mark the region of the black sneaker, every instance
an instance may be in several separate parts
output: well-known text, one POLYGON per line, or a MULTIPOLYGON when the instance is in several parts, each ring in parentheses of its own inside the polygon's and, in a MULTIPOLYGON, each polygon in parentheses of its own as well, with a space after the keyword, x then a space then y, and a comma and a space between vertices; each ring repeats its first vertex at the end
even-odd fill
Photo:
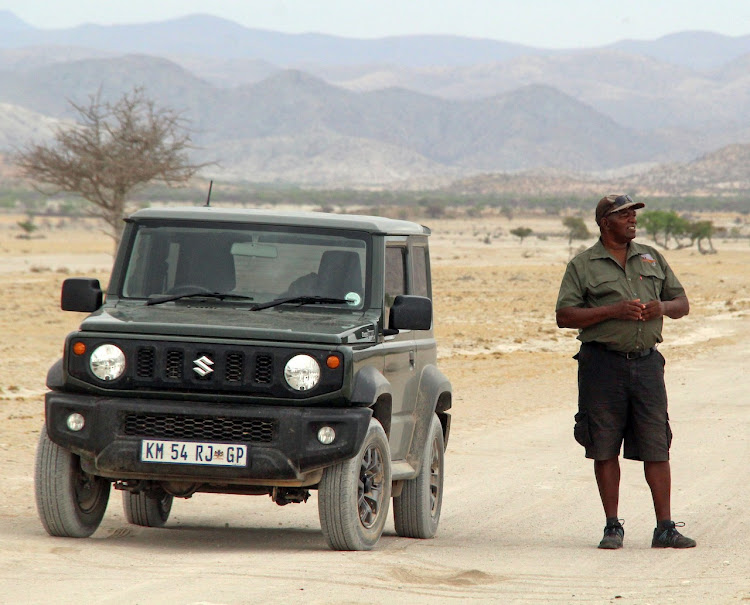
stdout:
POLYGON ((683 522, 671 522, 666 528, 657 527, 654 531, 652 543, 652 548, 691 548, 696 546, 696 541, 687 537, 682 535, 675 527, 682 527, 686 524, 683 522))
POLYGON ((601 549, 618 549, 623 547, 624 529, 622 524, 622 520, 617 520, 616 522, 607 524, 604 529, 604 535, 598 546, 601 549))

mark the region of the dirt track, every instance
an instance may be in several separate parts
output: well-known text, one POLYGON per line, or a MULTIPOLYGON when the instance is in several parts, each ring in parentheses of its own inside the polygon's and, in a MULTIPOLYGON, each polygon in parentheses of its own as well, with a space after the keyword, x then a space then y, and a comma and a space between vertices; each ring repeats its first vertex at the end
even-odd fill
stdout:
POLYGON ((575 400, 574 335, 554 327, 554 299, 568 250, 563 239, 515 241, 501 237, 488 246, 464 224, 444 220, 435 225, 432 246, 441 366, 455 385, 453 428, 447 456, 446 492, 439 535, 435 540, 415 541, 396 537, 390 522, 376 551, 355 554, 329 551, 319 530, 315 495, 307 504, 278 507, 263 497, 197 495, 188 501, 177 501, 166 529, 143 529, 125 523, 119 494, 113 492, 103 525, 90 540, 52 539, 44 533, 34 510, 32 470, 36 437, 41 426, 44 374, 79 317, 57 311, 60 281, 69 274, 107 276, 109 243, 78 232, 49 234, 44 240, 18 241, 0 230, 3 341, 0 345, 0 453, 5 457, 4 496, 0 504, 0 603, 318 603, 427 602, 576 603, 737 603, 750 601, 748 570, 750 535, 745 509, 750 501, 750 414, 747 400, 750 351, 750 251, 746 242, 717 244, 720 253, 710 258, 688 250, 667 252, 694 305, 689 318, 666 324, 664 346, 673 430, 673 507, 676 519, 686 521, 685 533, 698 540, 698 548, 686 551, 651 550, 653 511, 640 464, 624 461, 620 516, 625 519, 625 549, 609 552, 596 550, 603 523, 591 466, 571 437, 575 400), (34 316, 32 321, 16 321, 20 312, 34 316))

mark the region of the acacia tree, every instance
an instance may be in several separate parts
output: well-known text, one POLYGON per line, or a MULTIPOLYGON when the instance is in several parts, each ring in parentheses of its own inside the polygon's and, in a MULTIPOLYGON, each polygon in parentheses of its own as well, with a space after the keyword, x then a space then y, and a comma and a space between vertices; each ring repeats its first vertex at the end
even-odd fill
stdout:
POLYGON ((33 215, 29 215, 25 221, 20 221, 16 224, 22 229, 23 233, 20 237, 26 239, 30 239, 32 233, 38 229, 37 225, 33 221, 34 218, 33 215))
POLYGON ((77 194, 93 204, 89 214, 104 220, 117 248, 124 228, 123 219, 129 197, 138 188, 152 181, 160 181, 172 186, 187 181, 205 164, 196 165, 189 162, 188 151, 192 148, 190 135, 181 116, 171 109, 157 107, 154 101, 148 98, 141 87, 135 87, 115 102, 103 101, 100 92, 90 96, 88 105, 70 103, 79 116, 79 123, 72 127, 62 127, 57 130, 50 144, 31 144, 16 153, 15 161, 25 175, 37 183, 36 190, 49 195, 61 192, 77 194))
POLYGON ((568 229, 569 245, 572 244, 573 239, 577 239, 582 240, 590 237, 590 233, 583 219, 579 217, 570 216, 563 218, 563 225, 568 229))
POLYGON ((516 227, 518 228, 510 229, 510 233, 520 239, 520 243, 522 244, 525 238, 532 234, 532 229, 527 227, 516 227))
POLYGON ((653 211, 647 211, 638 217, 638 224, 644 228, 657 244, 662 245, 665 249, 669 249, 669 240, 672 238, 679 242, 679 238, 688 232, 689 224, 687 220, 680 216, 674 211, 664 211, 657 210, 653 211), (664 238, 662 242, 657 241, 659 233, 664 238))
POLYGON ((697 248, 701 254, 715 254, 716 250, 713 245, 711 238, 715 231, 712 221, 705 220, 703 221, 697 221, 690 224, 689 230, 691 242, 697 241, 697 248), (707 239, 709 246, 708 250, 703 249, 701 243, 703 239, 707 239))

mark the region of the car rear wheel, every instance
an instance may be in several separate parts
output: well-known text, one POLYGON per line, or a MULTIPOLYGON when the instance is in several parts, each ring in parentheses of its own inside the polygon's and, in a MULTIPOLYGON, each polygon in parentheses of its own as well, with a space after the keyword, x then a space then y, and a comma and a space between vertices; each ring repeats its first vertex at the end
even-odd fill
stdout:
POLYGON ((321 528, 331 548, 335 550, 349 550, 356 551, 372 549, 380 539, 388 514, 391 491, 391 464, 388 440, 378 420, 372 419, 360 451, 352 458, 325 469, 318 490, 318 505, 321 528))
POLYGON ((441 424, 437 416, 433 414, 430 430, 423 454, 419 473, 416 478, 404 482, 401 494, 393 499, 394 522, 396 531, 400 536, 415 538, 432 538, 436 534, 440 517, 442 503, 444 472, 444 439, 441 424))
POLYGON ((168 521, 173 502, 173 496, 164 492, 160 487, 154 490, 135 493, 127 491, 123 491, 123 506, 126 519, 129 523, 146 527, 162 527, 168 521))
POLYGON ((45 530, 52 536, 82 538, 91 536, 100 525, 107 507, 111 486, 109 480, 82 471, 79 457, 50 440, 45 426, 41 433, 37 450, 35 468, 35 494, 38 513, 45 530))

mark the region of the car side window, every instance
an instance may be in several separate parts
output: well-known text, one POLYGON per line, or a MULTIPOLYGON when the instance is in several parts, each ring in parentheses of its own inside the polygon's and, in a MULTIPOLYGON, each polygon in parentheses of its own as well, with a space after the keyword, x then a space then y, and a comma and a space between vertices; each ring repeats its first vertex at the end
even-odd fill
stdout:
POLYGON ((406 252, 406 248, 401 246, 386 247, 385 264, 385 312, 387 317, 394 300, 396 296, 406 293, 406 273, 405 268, 406 252))
POLYGON ((423 246, 414 246, 412 249, 412 289, 411 294, 426 297, 430 297, 427 268, 427 249, 423 246))

